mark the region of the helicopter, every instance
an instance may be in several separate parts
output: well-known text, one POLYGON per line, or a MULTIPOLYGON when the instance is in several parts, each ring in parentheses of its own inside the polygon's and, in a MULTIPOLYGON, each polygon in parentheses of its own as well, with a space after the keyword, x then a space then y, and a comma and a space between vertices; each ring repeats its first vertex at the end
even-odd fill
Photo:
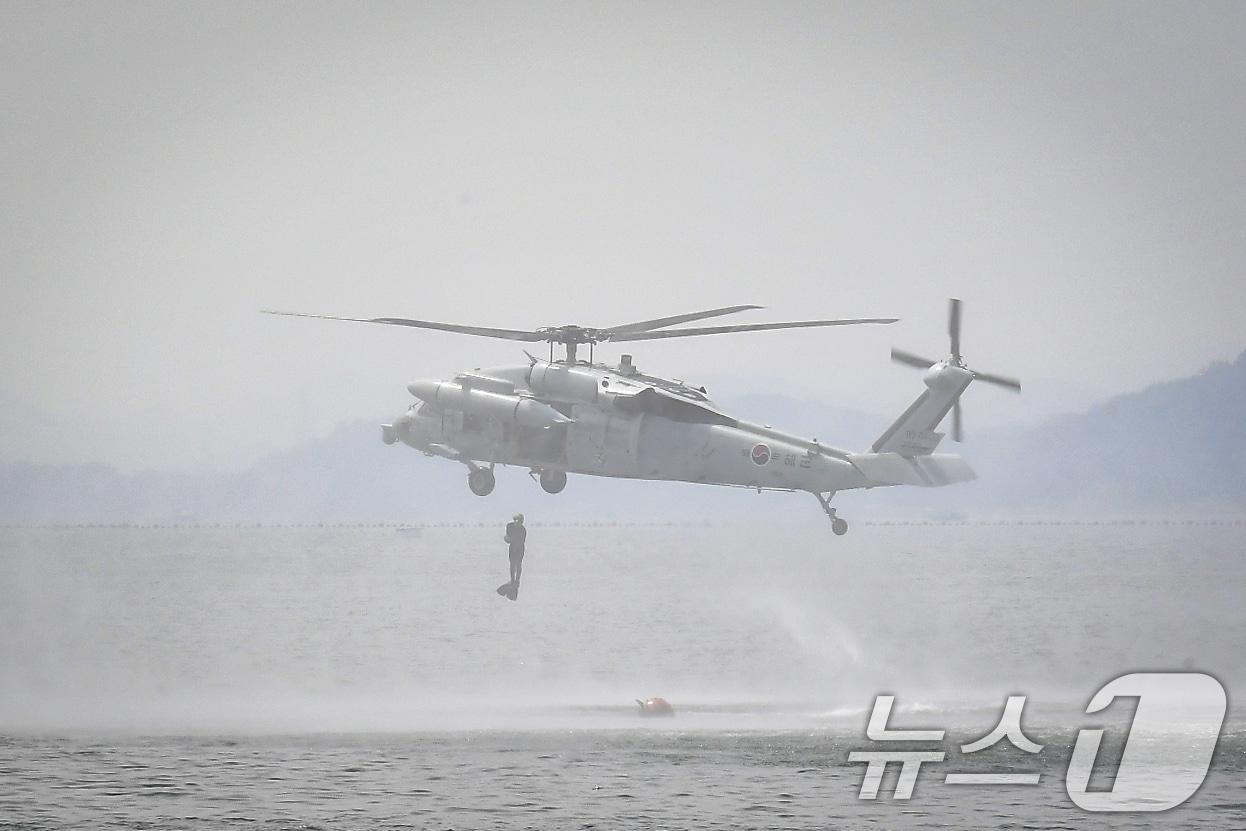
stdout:
POLYGON ((687 323, 762 308, 748 303, 600 328, 568 325, 527 330, 483 327, 401 318, 354 318, 265 310, 266 314, 411 327, 529 343, 548 343, 547 359, 525 352, 526 364, 466 371, 446 380, 417 380, 406 387, 415 400, 406 412, 381 428, 385 444, 403 443, 431 457, 440 457, 466 465, 468 486, 475 495, 486 497, 495 489, 495 465, 526 466, 545 492, 555 495, 565 489, 569 474, 735 486, 764 491, 805 491, 815 496, 837 536, 848 532, 848 523, 830 503, 838 491, 889 486, 938 487, 975 479, 975 472, 960 456, 934 453, 945 434, 936 430, 950 411, 952 440, 963 440, 960 398, 974 380, 1020 392, 1018 379, 969 369, 960 352, 961 301, 951 299, 948 312, 949 356, 935 361, 893 348, 892 360, 924 370, 924 390, 866 451, 854 452, 732 416, 715 405, 704 388, 642 372, 627 353, 614 366, 594 361, 594 346, 600 344, 784 329, 895 323, 897 318, 835 319, 671 328, 687 323), (579 358, 579 347, 588 345, 589 359, 579 358), (556 360, 555 344, 564 350, 556 360))

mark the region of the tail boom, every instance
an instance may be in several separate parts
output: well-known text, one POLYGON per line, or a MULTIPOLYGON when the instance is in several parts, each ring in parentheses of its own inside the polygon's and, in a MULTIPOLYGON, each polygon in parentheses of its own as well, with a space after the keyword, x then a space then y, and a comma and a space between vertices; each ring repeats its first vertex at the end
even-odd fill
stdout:
POLYGON ((908 456, 893 452, 851 454, 846 460, 855 467, 865 479, 868 487, 905 485, 923 487, 939 487, 972 480, 978 477, 967 462, 959 456, 947 454, 926 454, 918 456, 908 456))

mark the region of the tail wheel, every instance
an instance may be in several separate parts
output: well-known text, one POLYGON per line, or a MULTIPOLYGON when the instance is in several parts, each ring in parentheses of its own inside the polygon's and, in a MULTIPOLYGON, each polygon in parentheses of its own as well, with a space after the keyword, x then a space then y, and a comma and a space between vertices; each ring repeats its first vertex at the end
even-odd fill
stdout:
POLYGON ((482 468, 474 470, 469 474, 468 483, 470 489, 476 496, 488 496, 494 489, 496 482, 493 472, 487 469, 482 468))
POLYGON ((565 472, 553 470, 543 470, 540 474, 539 482, 543 490, 551 494, 556 494, 562 491, 565 487, 567 483, 567 476, 565 472))
POLYGON ((847 533, 849 527, 847 521, 841 518, 837 517, 832 520, 832 530, 835 535, 841 536, 847 533))

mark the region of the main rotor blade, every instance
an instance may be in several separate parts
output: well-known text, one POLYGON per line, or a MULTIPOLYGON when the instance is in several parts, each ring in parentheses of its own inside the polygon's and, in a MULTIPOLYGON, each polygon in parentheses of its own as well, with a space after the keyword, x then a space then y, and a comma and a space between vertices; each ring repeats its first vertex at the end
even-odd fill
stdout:
POLYGON ((610 334, 608 339, 613 342, 618 341, 631 341, 696 336, 740 332, 798 328, 866 324, 885 324, 894 323, 897 319, 844 319, 834 320, 805 321, 709 327, 615 334, 610 334))
POLYGON ((955 442, 963 442, 962 410, 959 398, 955 403, 953 408, 952 437, 955 442))
POLYGON ((961 300, 952 297, 949 302, 949 334, 951 346, 951 353, 955 362, 959 364, 961 359, 960 346, 961 314, 961 300))
POLYGON ((264 313, 268 314, 330 320, 384 324, 452 332, 477 336, 519 341, 534 342, 546 340, 546 336, 538 332, 462 325, 400 318, 385 318, 363 319, 278 311, 272 310, 260 310, 264 313))
POLYGON ((977 372, 976 370, 972 370, 975 380, 1008 388, 1021 393, 1021 383, 1018 379, 987 373, 977 372))
POLYGON ((891 360, 921 369, 928 369, 938 362, 935 360, 927 359, 917 355, 893 348, 891 351, 891 360))
POLYGON ((738 305, 649 320, 636 322, 613 327, 603 330, 612 333, 619 333, 645 331, 682 323, 749 310, 760 309, 764 307, 756 305, 738 305))

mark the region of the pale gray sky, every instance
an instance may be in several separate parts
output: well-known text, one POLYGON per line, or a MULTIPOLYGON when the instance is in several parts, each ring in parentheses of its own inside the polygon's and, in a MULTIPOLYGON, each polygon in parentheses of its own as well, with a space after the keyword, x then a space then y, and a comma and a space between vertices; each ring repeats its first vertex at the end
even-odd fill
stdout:
POLYGON ((354 316, 409 316, 510 327, 573 323, 604 325, 709 306, 754 302, 770 307, 740 320, 896 314, 905 320, 889 328, 782 333, 632 345, 641 368, 688 379, 749 379, 863 410, 894 414, 919 390, 918 374, 888 364, 888 345, 941 354, 946 296, 966 299, 965 351, 972 365, 1023 377, 1028 394, 1015 402, 990 389, 970 393, 970 426, 1086 405, 1103 395, 1194 372, 1246 349, 1243 256, 1246 252, 1246 4, 588 4, 10 3, 0 5, 0 322, 6 334, 0 376, 8 458, 99 460, 130 466, 242 465, 267 448, 284 448, 350 418, 387 419, 407 405, 407 381, 522 358, 513 344, 439 334, 259 316, 262 306, 354 316))

